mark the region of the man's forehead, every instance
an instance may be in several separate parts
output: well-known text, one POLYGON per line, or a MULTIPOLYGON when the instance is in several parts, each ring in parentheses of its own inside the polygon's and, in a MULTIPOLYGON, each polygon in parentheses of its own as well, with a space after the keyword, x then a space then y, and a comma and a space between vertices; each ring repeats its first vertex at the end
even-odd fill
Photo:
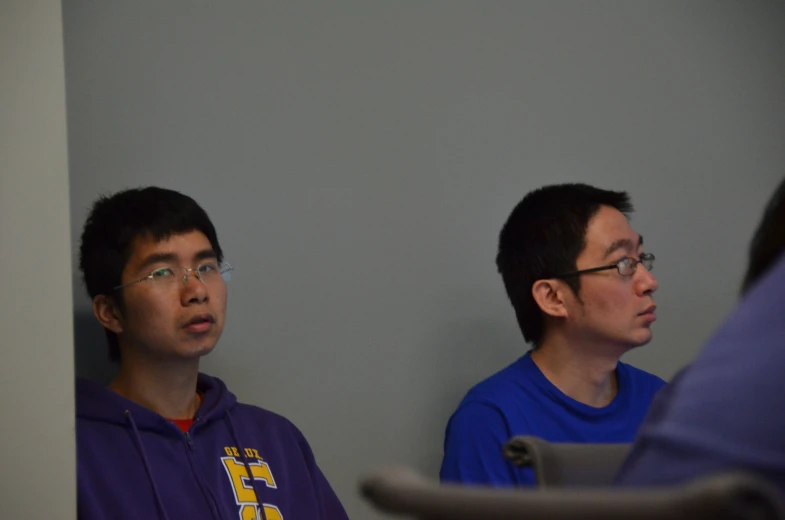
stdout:
POLYGON ((142 262, 151 255, 169 255, 173 257, 184 258, 190 258, 199 255, 203 255, 204 250, 212 250, 212 246, 206 236, 202 233, 198 231, 189 232, 170 235, 161 239, 157 239, 152 234, 138 235, 132 240, 131 247, 131 261, 142 262))

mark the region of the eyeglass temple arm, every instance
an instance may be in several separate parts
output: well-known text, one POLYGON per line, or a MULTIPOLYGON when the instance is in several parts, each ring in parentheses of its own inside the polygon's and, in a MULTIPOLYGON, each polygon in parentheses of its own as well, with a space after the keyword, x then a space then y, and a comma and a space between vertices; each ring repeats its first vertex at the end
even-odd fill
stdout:
POLYGON ((564 278, 577 276, 581 274, 596 272, 613 269, 618 269, 618 266, 615 264, 611 265, 581 270, 554 276, 551 278, 564 278))

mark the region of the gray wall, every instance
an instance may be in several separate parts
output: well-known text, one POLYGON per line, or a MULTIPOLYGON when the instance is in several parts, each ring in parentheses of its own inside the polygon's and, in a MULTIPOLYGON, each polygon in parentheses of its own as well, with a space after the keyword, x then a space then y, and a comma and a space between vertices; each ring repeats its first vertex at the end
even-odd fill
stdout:
POLYGON ((0 518, 76 519, 75 485, 73 315, 72 301, 66 125, 66 107, 61 3, 57 1, 10 0, 0 3, 0 272, 3 276, 0 285, 0 343, 2 350, 0 373, 0 518))
MULTIPOLYGON (((545 183, 578 180, 631 191, 638 209, 633 221, 658 259, 660 317, 653 342, 625 359, 666 378, 687 362, 736 299, 748 241, 768 194, 785 171, 785 3, 772 1, 612 2, 255 2, 101 2, 66 0, 64 9, 71 165, 72 234, 76 237, 88 206, 97 193, 150 183, 181 189, 201 200, 215 221, 228 258, 237 268, 230 290, 229 321, 223 341, 202 367, 226 380, 241 399, 280 412, 300 426, 353 518, 378 518, 355 496, 356 478, 364 470, 383 463, 404 463, 436 476, 446 419, 468 387, 526 351, 493 264, 497 234, 505 217, 524 192, 545 183)), ((77 295, 77 371, 103 380, 109 376, 100 333, 89 315, 87 299, 77 295)))

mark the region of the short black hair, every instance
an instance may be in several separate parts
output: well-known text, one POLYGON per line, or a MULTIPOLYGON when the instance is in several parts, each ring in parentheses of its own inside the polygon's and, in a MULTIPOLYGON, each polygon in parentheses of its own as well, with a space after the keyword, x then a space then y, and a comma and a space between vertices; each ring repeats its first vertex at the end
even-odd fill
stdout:
MULTIPOLYGON (((585 248, 585 236, 589 222, 602 206, 608 206, 616 209, 628 217, 634 210, 628 194, 621 191, 610 191, 579 183, 565 183, 545 186, 530 192, 516 205, 500 232, 496 262, 497 268, 502 277, 506 292, 514 309, 524 339, 536 348, 540 345, 544 334, 544 315, 532 295, 533 284, 538 280, 552 277, 575 270, 577 258, 585 248)), ((580 283, 578 276, 565 280, 579 297, 580 283)))
MULTIPOLYGON (((122 310, 123 304, 122 296, 116 297, 115 287, 120 286, 122 273, 132 253, 132 243, 137 237, 150 236, 159 242, 173 235, 197 231, 202 232, 209 241, 218 261, 222 261, 223 255, 214 226, 207 214, 193 198, 176 191, 152 186, 124 190, 109 196, 100 196, 94 203, 86 220, 81 237, 79 256, 79 266, 88 295, 93 299, 98 295, 110 295, 122 310)), ((106 330, 110 359, 115 360, 121 359, 116 333, 106 330)))
POLYGON ((776 263, 785 250, 785 179, 783 179, 768 202, 760 222, 755 232, 750 245, 748 255, 748 267, 742 285, 742 296, 776 263))

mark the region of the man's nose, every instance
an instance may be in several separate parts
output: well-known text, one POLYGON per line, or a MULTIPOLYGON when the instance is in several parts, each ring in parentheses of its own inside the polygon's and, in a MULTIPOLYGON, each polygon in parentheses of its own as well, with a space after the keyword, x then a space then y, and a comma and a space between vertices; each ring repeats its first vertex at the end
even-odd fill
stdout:
POLYGON ((651 293, 655 292, 658 288, 658 281, 651 271, 647 269, 642 265, 638 265, 639 276, 639 292, 642 294, 651 293))
POLYGON ((182 291, 184 303, 191 302, 202 302, 208 300, 208 293, 206 285, 201 279, 196 269, 187 269, 184 278, 182 291))

